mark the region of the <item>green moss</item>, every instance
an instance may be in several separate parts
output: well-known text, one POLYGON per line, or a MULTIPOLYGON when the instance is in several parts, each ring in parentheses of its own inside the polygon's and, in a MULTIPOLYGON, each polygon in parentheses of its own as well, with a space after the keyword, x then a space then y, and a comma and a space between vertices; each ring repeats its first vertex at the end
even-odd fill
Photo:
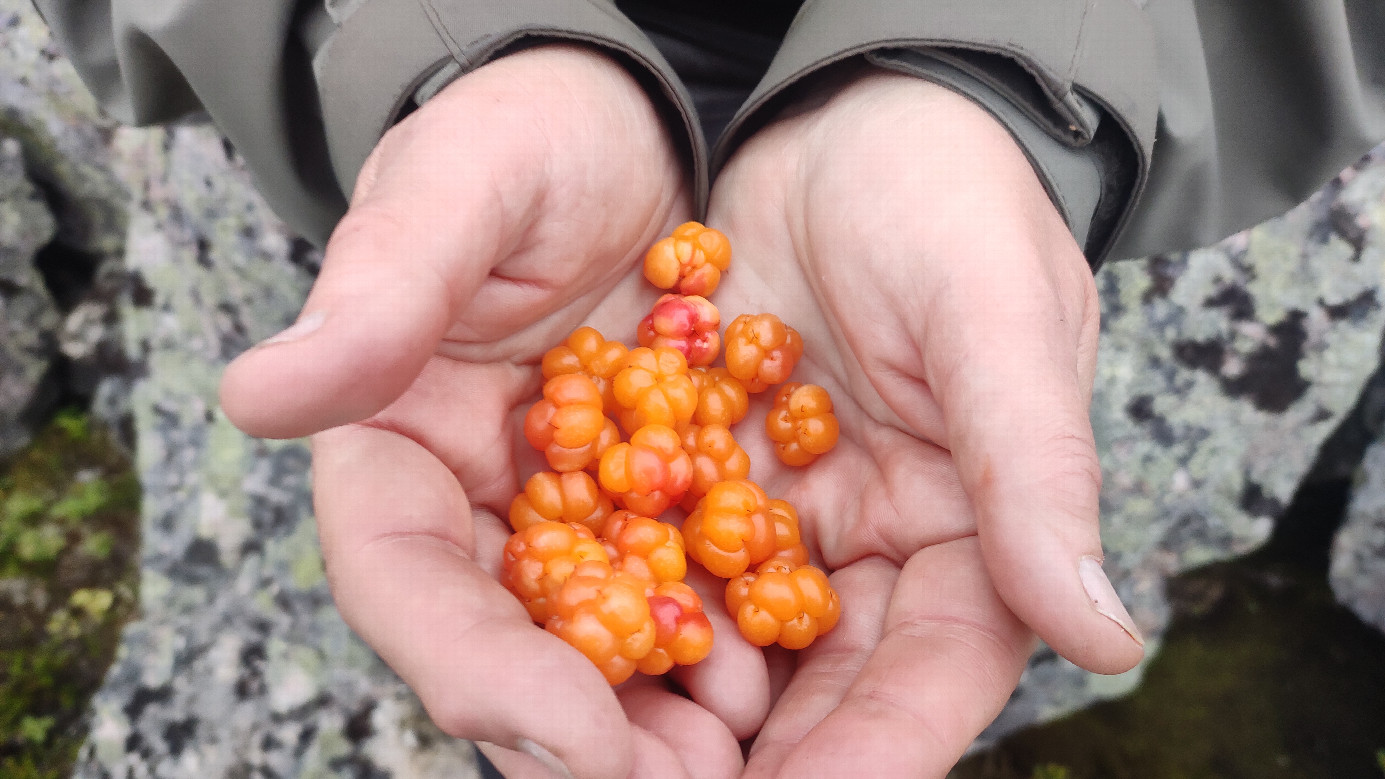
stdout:
POLYGON ((1320 572, 1259 556, 1194 571, 1169 583, 1175 615, 1159 654, 1151 661, 1139 690, 1123 699, 1100 704, 1064 719, 1012 735, 991 751, 968 760, 954 772, 954 779, 1040 777, 1037 766, 1061 764, 1071 779, 1157 779, 1172 778, 1263 779, 1319 777, 1379 779, 1379 742, 1385 731, 1385 638, 1336 603, 1320 572))
POLYGON ((66 777, 85 735, 81 718, 114 655, 120 630, 136 607, 139 488, 129 460, 101 428, 79 412, 61 412, 28 448, 0 468, 0 575, 10 583, 0 598, 0 777, 66 777))

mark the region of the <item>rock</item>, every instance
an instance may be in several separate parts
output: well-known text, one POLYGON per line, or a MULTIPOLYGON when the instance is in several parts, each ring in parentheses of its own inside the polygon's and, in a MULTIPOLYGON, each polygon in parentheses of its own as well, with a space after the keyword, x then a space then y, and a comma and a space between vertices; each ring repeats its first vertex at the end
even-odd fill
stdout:
MULTIPOLYGON (((130 280, 120 260, 101 264, 93 281, 83 289, 76 305, 66 313, 58 335, 59 350, 65 359, 65 387, 69 394, 88 399, 102 390, 107 391, 115 384, 125 385, 130 366, 125 353, 118 303, 130 280)), ((109 424, 121 417, 107 410, 98 410, 98 416, 109 424)))
POLYGON ((1365 622, 1385 632, 1385 438, 1373 444, 1367 451, 1360 466, 1344 524, 1338 531, 1333 544, 1329 580, 1338 601, 1350 609, 1365 622))
POLYGON ((126 191, 120 175, 112 168, 111 139, 117 123, 103 115, 69 62, 53 44, 46 28, 27 0, 0 0, 0 89, 0 134, 17 138, 23 146, 27 170, 43 190, 52 193, 59 239, 66 247, 97 259, 120 256, 126 229, 126 191))
MULTIPOLYGON (((1109 264, 1097 276, 1103 309, 1102 341, 1091 416, 1102 461, 1104 483, 1101 499, 1106 569, 1148 640, 1149 656, 1156 652, 1170 613, 1163 582, 1182 571, 1251 551, 1262 543, 1312 465, 1320 445, 1353 406, 1377 365, 1385 315, 1380 297, 1385 266, 1385 149, 1378 149, 1291 213, 1206 249, 1109 264)), ((982 744, 1026 725, 1051 719, 1094 702, 1122 694, 1138 684, 1141 668, 1115 678, 1087 674, 1045 649, 1035 655, 1008 707, 983 737, 982 744)), ((1379 573, 1380 541, 1347 536, 1338 545, 1364 545, 1350 560, 1372 559, 1379 573)))
MULTIPOLYGON (((308 450, 303 442, 262 442, 243 436, 215 406, 219 372, 234 355, 293 319, 319 258, 270 215, 225 141, 205 125, 158 130, 119 127, 101 114, 27 1, 0 0, 0 129, 21 141, 4 145, 0 203, 7 273, 10 255, 23 254, 31 275, 33 251, 54 236, 54 221, 35 194, 14 198, 22 149, 24 166, 56 208, 56 236, 49 256, 72 262, 49 269, 78 281, 58 307, 67 311, 60 328, 57 310, 27 316, 26 336, 46 332, 42 354, 63 360, 70 392, 94 394, 95 411, 114 420, 129 413, 142 487, 141 618, 127 626, 114 664, 89 709, 90 731, 75 776, 475 776, 474 749, 436 731, 415 697, 351 632, 331 605, 309 505, 308 450)), ((22 286, 3 277, 7 306, 11 289, 22 286)))
POLYGON ((44 195, 57 222, 56 231, 42 259, 50 290, 67 319, 59 334, 62 356, 49 390, 54 399, 96 399, 92 411, 113 430, 126 431, 129 426, 126 370, 113 300, 124 282, 119 265, 125 239, 129 195, 111 145, 118 124, 103 114, 67 59, 61 55, 30 3, 19 0, 0 0, 0 134, 15 137, 22 147, 24 167, 44 195))
MULTIPOLYGON (((159 130, 117 128, 100 114, 25 2, 0 0, 0 131, 21 139, 27 167, 56 204, 59 242, 77 253, 124 258, 114 296, 130 366, 116 384, 97 382, 96 403, 131 410, 144 495, 141 617, 123 635, 119 657, 91 708, 92 729, 75 774, 82 777, 196 775, 476 775, 470 747, 436 732, 407 688, 344 626, 327 593, 310 509, 307 450, 302 442, 256 442, 235 431, 216 407, 216 381, 229 358, 292 320, 319 258, 272 218, 229 149, 209 128, 185 125, 159 130)), ((1108 572, 1155 650, 1169 614, 1162 582, 1183 570, 1252 550, 1265 539, 1323 440, 1352 404, 1375 364, 1382 327, 1380 231, 1385 172, 1378 153, 1286 217, 1203 250, 1111 264, 1098 277, 1106 319, 1092 415, 1106 479, 1102 500, 1108 572)), ((986 738, 1128 691, 1140 674, 1100 678, 1080 672, 1046 650, 1037 653, 1012 701, 986 738)), ((102 352, 110 304, 76 299, 62 332, 63 355, 79 362, 102 352)), ((1352 563, 1356 549, 1380 548, 1343 531, 1338 560, 1352 563)), ((355 0, 342 0, 331 7, 346 14, 355 0)))
POLYGON ((29 441, 31 433, 28 411, 43 404, 40 393, 51 393, 52 387, 44 387, 45 376, 57 351, 57 331, 60 321, 60 314, 34 262, 35 254, 53 237, 55 222, 39 193, 25 174, 20 144, 12 138, 0 138, 0 458, 13 454, 29 441))
MULTIPOLYGON (((113 147, 134 193, 124 260, 127 280, 119 300, 126 352, 134 367, 131 398, 143 498, 141 618, 126 629, 116 662, 92 705, 92 729, 75 774, 80 777, 212 775, 475 776, 472 745, 444 736, 430 724, 414 696, 342 622, 327 591, 311 508, 308 449, 302 441, 276 442, 251 439, 234 428, 216 406, 220 372, 232 357, 291 322, 306 293, 316 258, 271 215, 250 184, 248 175, 210 127, 183 126, 159 131, 118 130, 113 147)), ((90 348, 82 338, 67 342, 74 355, 90 348)))

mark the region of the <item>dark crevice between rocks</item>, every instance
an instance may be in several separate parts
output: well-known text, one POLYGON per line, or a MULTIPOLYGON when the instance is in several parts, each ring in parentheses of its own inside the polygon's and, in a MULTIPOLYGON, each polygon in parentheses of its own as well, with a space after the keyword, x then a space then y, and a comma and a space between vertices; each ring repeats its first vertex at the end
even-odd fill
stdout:
POLYGON ((67 314, 89 293, 94 285, 103 257, 72 247, 58 239, 49 242, 36 253, 34 263, 44 280, 46 287, 61 311, 67 314))
POLYGON ((119 336, 116 301, 126 283, 124 275, 103 263, 118 261, 118 254, 98 254, 80 249, 85 218, 55 186, 31 176, 59 223, 58 236, 34 254, 33 262, 58 310, 73 328, 52 334, 76 359, 55 348, 44 376, 19 415, 20 423, 35 433, 29 446, 0 461, 0 776, 30 779, 68 777, 86 736, 88 705, 113 661, 122 629, 137 609, 139 542, 139 486, 133 463, 134 423, 119 400, 98 419, 92 409, 98 386, 108 377, 133 375, 119 336))
MULTIPOLYGON (((1269 542, 1250 555, 1184 573, 1166 584, 1173 618, 1138 690, 1122 699, 1100 703, 1062 719, 1014 733, 989 750, 970 757, 953 772, 953 779, 1161 779, 1168 777, 1216 777, 1220 779, 1297 779, 1304 777, 1383 779, 1385 770, 1385 637, 1336 602, 1327 581, 1330 547, 1350 502, 1353 476, 1370 444, 1380 436, 1385 405, 1385 370, 1379 370, 1368 381, 1356 405, 1323 444, 1309 473, 1279 516, 1269 542)), ((1242 499, 1265 509, 1278 507, 1253 484, 1242 499)))

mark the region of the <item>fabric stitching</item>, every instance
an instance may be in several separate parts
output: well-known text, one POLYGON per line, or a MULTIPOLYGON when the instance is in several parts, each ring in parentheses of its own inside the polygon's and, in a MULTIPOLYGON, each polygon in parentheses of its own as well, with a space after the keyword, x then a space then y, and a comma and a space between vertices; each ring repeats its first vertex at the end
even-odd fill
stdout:
POLYGON ((418 0, 420 6, 436 33, 460 65, 466 70, 470 70, 472 66, 462 49, 442 20, 441 15, 433 5, 431 0, 418 0))
POLYGON ((1098 0, 1088 0, 1079 21, 1072 57, 1068 66, 1067 71, 1064 75, 1063 93, 1060 97, 1064 100, 1071 94, 1079 59, 1085 40, 1086 23, 1098 0))

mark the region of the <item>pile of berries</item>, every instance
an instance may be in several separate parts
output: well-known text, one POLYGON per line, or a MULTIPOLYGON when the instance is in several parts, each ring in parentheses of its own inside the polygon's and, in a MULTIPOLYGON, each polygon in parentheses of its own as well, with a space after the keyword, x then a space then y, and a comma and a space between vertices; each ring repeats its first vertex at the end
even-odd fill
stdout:
POLYGON ((551 470, 534 474, 510 506, 509 520, 514 532, 504 548, 503 582, 525 606, 533 620, 581 651, 616 685, 636 672, 655 675, 705 659, 713 644, 712 627, 698 594, 684 582, 690 559, 727 581, 725 606, 746 639, 757 646, 805 647, 836 624, 842 607, 825 574, 810 564, 795 508, 749 480, 750 459, 730 430, 748 414, 749 394, 779 387, 764 427, 781 461, 792 466, 807 465, 836 445, 838 426, 827 391, 817 386, 786 382, 804 350, 799 334, 773 314, 740 315, 720 334, 720 313, 708 299, 731 262, 730 244, 721 232, 689 221, 647 251, 643 271, 651 284, 674 291, 661 297, 637 328, 635 349, 584 326, 542 357, 543 397, 528 410, 523 429, 526 440, 544 456, 551 470), (658 518, 675 505, 688 513, 680 529, 658 518), (725 366, 712 366, 723 352, 725 366))

